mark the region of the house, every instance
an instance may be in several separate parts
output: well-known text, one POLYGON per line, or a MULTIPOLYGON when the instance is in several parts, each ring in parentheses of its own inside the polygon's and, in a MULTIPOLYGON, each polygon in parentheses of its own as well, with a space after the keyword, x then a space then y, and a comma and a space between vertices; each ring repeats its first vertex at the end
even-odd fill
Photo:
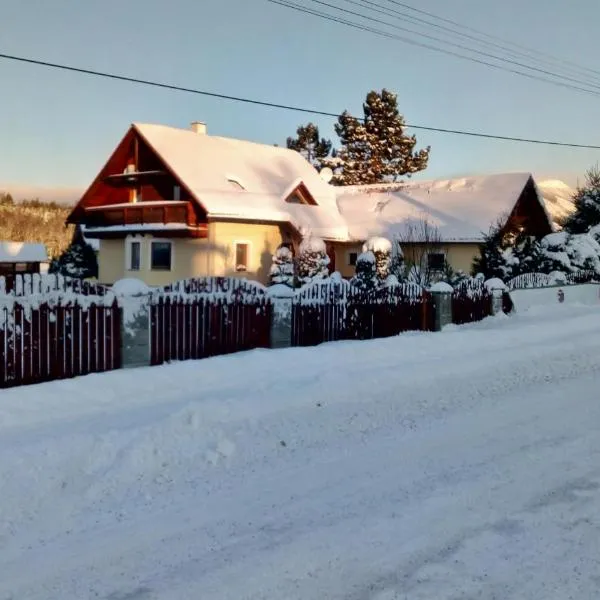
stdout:
POLYGON ((201 275, 244 276, 267 282, 272 255, 282 243, 295 249, 304 235, 310 234, 324 238, 334 259, 332 242, 348 239, 347 227, 337 208, 336 192, 302 156, 288 149, 208 135, 204 124, 194 123, 190 131, 157 125, 133 124, 69 216, 68 222, 82 226, 86 239, 99 239, 99 282, 110 284, 123 277, 138 277, 150 285, 162 285, 175 280, 201 275))
POLYGON ((456 269, 468 270, 490 225, 502 218, 507 228, 523 227, 536 236, 553 231, 533 178, 528 174, 512 174, 459 180, 343 187, 332 187, 299 153, 287 149, 209 135, 204 124, 195 122, 189 130, 149 124, 133 124, 67 219, 81 228, 87 240, 99 240, 99 282, 108 284, 125 277, 138 277, 150 285, 163 285, 176 280, 205 275, 249 277, 267 283, 272 254, 283 243, 295 251, 302 239, 310 234, 325 240, 331 268, 350 278, 363 242, 372 236, 401 237, 405 256, 410 249, 426 249, 427 260, 439 266, 447 261, 456 269), (401 233, 407 229, 415 232, 424 221, 436 230, 436 239, 408 239, 401 233))
POLYGON ((336 262, 342 275, 347 276, 353 271, 357 253, 361 252, 363 240, 376 236, 400 240, 406 260, 417 263, 424 254, 429 268, 442 269, 446 263, 456 270, 470 272, 474 258, 479 255, 480 246, 492 226, 500 225, 508 233, 523 230, 536 237, 541 237, 554 231, 552 221, 546 210, 544 202, 531 173, 507 173, 494 175, 460 178, 451 180, 417 181, 406 183, 339 187, 338 207, 348 227, 349 239, 336 262))
POLYGON ((4 276, 10 290, 14 276, 18 274, 22 275, 26 274, 45 273, 48 271, 49 261, 47 250, 44 244, 38 243, 31 243, 8 241, 0 241, 0 276, 4 276))

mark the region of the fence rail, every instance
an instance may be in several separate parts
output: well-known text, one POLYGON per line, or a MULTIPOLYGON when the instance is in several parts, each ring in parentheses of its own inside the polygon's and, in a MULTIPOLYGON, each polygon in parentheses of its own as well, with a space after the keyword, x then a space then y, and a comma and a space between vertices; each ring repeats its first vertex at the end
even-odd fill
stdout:
POLYGON ((453 324, 461 325, 472 322, 480 321, 492 314, 493 310, 492 304, 493 300, 493 296, 482 281, 478 280, 468 280, 459 284, 454 290, 452 296, 452 320, 453 324))
POLYGON ((296 295, 292 303, 292 331, 291 338, 293 346, 311 346, 326 342, 350 339, 372 339, 393 336, 405 331, 433 329, 433 320, 431 296, 420 287, 412 284, 397 285, 371 291, 365 291, 353 288, 347 282, 335 282, 315 283, 296 295))
POLYGON ((264 287, 248 280, 229 278, 208 277, 184 280, 167 286, 159 292, 152 295, 150 302, 150 328, 151 364, 156 365, 170 361, 196 359, 258 348, 265 348, 270 346, 270 329, 272 305, 264 287))
POLYGON ((17 300, 12 305, 0 307, 0 388, 35 383, 121 368, 121 326, 120 310, 116 301, 110 306, 92 303, 83 306, 77 303, 72 303, 65 306, 45 303, 35 307, 26 302, 17 300))

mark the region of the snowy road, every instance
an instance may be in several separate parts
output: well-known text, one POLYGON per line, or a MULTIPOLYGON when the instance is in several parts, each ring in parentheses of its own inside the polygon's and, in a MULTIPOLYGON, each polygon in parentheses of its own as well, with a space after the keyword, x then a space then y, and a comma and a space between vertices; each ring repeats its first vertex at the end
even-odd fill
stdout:
POLYGON ((178 599, 363 599, 384 600, 533 599, 600 598, 600 311, 592 308, 561 306, 534 314, 495 320, 438 334, 412 334, 393 339, 272 352, 264 351, 166 367, 121 372, 0 392, 0 599, 123 600, 178 599))

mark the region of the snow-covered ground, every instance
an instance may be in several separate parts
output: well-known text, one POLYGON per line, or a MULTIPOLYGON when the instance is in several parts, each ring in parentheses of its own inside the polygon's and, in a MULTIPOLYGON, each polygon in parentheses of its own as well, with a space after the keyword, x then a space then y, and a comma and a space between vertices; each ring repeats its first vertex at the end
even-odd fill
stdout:
POLYGON ((417 600, 598 598, 600 593, 600 319, 599 308, 559 305, 433 334, 412 334, 373 342, 337 343, 315 348, 255 352, 169 366, 119 372, 0 392, 0 599, 78 600, 221 599, 323 600, 328 599, 417 600))

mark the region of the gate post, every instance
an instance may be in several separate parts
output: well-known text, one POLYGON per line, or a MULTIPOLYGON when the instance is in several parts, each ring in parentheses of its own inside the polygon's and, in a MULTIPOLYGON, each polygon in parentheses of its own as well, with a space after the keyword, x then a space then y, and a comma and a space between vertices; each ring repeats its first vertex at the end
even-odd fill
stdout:
POLYGON ((452 324, 453 320, 452 307, 452 301, 453 287, 444 282, 439 282, 430 287, 429 291, 433 299, 434 311, 434 326, 433 330, 437 332, 441 331, 446 325, 452 324))
POLYGON ((504 310, 503 303, 504 305, 504 295, 508 289, 502 280, 495 278, 485 281, 485 286, 492 296, 491 307, 491 316, 502 313, 504 310))
POLYGON ((293 289, 283 284, 277 284, 268 288, 267 292, 272 301, 273 305, 270 330, 270 347, 274 349, 290 347, 292 344, 292 299, 295 293, 293 289))
POLYGON ((150 312, 150 289, 142 281, 131 279, 124 279, 117 282, 112 286, 112 290, 115 294, 121 310, 121 346, 122 368, 130 368, 151 365, 150 312))

